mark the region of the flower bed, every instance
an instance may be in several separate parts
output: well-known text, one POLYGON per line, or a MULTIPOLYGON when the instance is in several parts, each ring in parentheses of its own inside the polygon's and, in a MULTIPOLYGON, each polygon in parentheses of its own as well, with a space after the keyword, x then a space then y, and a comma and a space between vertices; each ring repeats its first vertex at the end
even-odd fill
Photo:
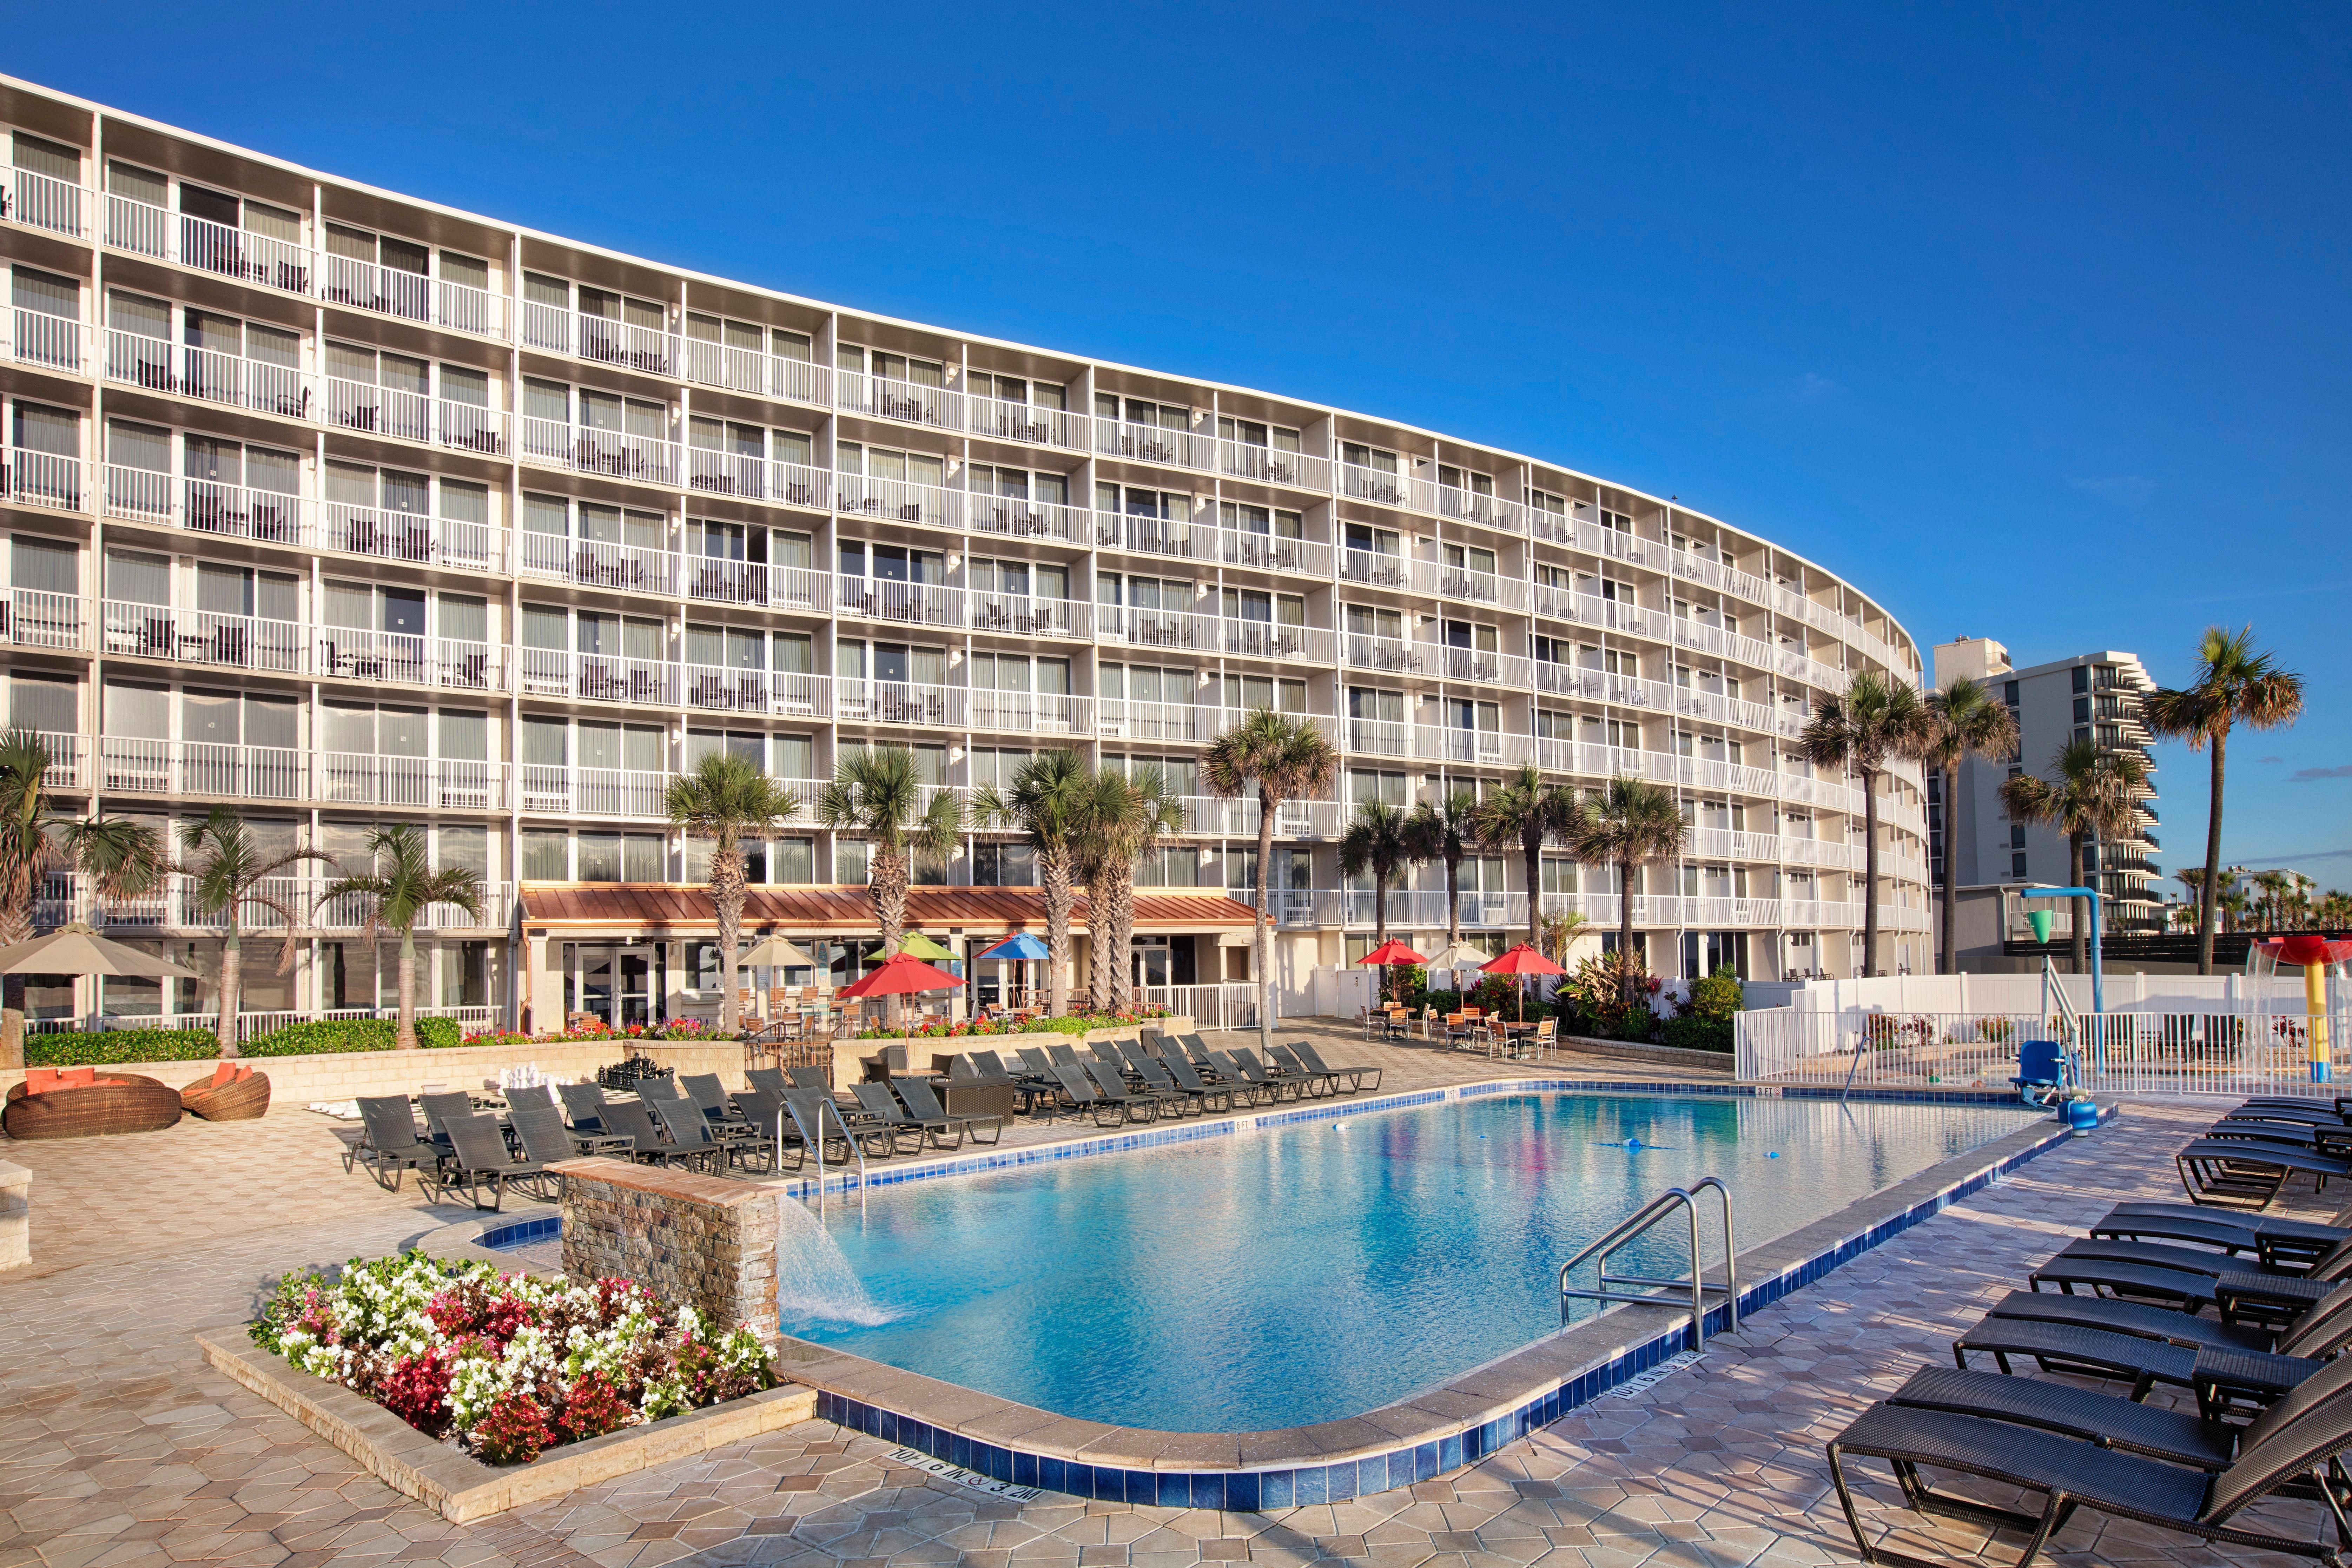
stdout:
MULTIPOLYGON (((213 1029, 141 1028, 27 1035, 23 1047, 28 1067, 105 1066, 135 1063, 210 1060, 217 1057, 217 1037, 213 1029)), ((388 1018, 301 1022, 239 1043, 242 1058, 274 1058, 394 1050, 397 1026, 388 1018)), ((451 1019, 425 1017, 415 1020, 419 1046, 427 1048, 453 1048, 461 1043, 459 1025, 451 1019)))
POLYGON ((947 1025, 936 1024, 906 1031, 879 1027, 861 1032, 854 1038, 890 1040, 900 1039, 954 1038, 1013 1035, 1055 1034, 1084 1035, 1091 1031, 1130 1027, 1172 1016, 1164 1008, 1118 1014, 1036 1017, 1026 1020, 982 1020, 947 1025))
POLYGON ((534 1036, 509 1030, 486 1029, 466 1036, 463 1042, 467 1046, 511 1046, 547 1042, 642 1041, 692 1043, 738 1040, 741 1034, 727 1032, 715 1024, 689 1018, 654 1025, 631 1025, 620 1029, 597 1022, 534 1036))
POLYGON ((563 1278, 502 1273, 488 1262, 445 1262, 414 1250, 397 1257, 350 1261, 336 1279, 312 1269, 286 1275, 249 1331, 254 1343, 304 1372, 351 1389, 421 1431, 491 1465, 525 1464, 545 1450, 773 1388, 779 1381, 756 1337, 745 1325, 715 1334, 690 1305, 671 1311, 644 1289, 624 1279, 576 1284, 563 1278))

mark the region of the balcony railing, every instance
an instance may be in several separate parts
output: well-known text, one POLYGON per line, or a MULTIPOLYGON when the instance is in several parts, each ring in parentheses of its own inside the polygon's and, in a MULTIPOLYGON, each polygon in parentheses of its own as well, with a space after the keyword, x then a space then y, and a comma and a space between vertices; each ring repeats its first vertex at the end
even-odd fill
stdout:
POLYGON ((167 659, 178 662, 289 674, 307 673, 309 639, 301 624, 247 616, 165 607, 120 601, 104 601, 101 607, 104 630, 103 652, 112 655, 167 659))
POLYGON ((966 396, 965 407, 969 431, 973 436, 1083 452, 1088 448, 1088 418, 1082 414, 982 397, 966 396))
POLYGON ((329 302, 483 337, 505 338, 505 299, 478 288, 383 267, 360 259, 329 254, 321 258, 323 280, 320 296, 329 302))
POLYGON ((0 193, 0 218, 68 237, 80 237, 87 234, 85 205, 89 194, 79 184, 24 168, 11 168, 7 185, 0 193))
POLYGON ((973 689, 969 695, 970 725, 976 730, 1066 736, 1084 733, 1089 723, 1090 699, 1068 695, 973 689))
POLYGON ((971 531, 1018 538, 1045 538, 1084 546, 1091 540, 1087 514, 1084 510, 1065 505, 967 491, 965 501, 971 531))
POLYGON ((504 411, 484 405, 428 397, 421 394, 374 384, 327 378, 324 422, 335 427, 496 457, 506 455, 511 448, 509 416, 504 411))
POLYGON ((774 714, 819 719, 831 716, 830 678, 815 674, 690 664, 684 667, 684 696, 688 707, 717 711, 758 714, 774 714))
POLYGON ((1517 502, 1492 495, 1440 485, 1432 487, 1435 510, 1440 516, 1514 532, 1526 531, 1527 510, 1517 502))
POLYGON ((667 595, 678 594, 684 558, 666 550, 525 531, 518 535, 518 569, 522 574, 612 589, 667 595))
POLYGON ((1433 594, 1440 588, 1440 571, 1433 563, 1399 555, 1343 548, 1339 554, 1339 577, 1343 582, 1397 591, 1433 594))
POLYGON ((121 195, 109 193, 106 243, 116 248, 295 294, 311 293, 311 252, 304 246, 149 205, 121 195))
POLYGON ((686 454, 688 486, 699 492, 816 509, 828 507, 832 477, 824 470, 747 454, 738 454, 708 447, 688 447, 686 454))
POLYGON ((12 331, 6 350, 7 356, 21 363, 77 374, 82 369, 84 326, 78 320, 19 307, 12 308, 12 331))
POLYGON ((1479 765, 1502 765, 1525 761, 1530 752, 1529 737, 1490 730, 1423 725, 1414 727, 1412 755, 1421 760, 1479 765))
POLYGON ((317 759, 317 797, 321 802, 383 805, 424 809, 487 810, 507 809, 501 765, 486 762, 348 753, 321 752, 317 759))
POLYGON ((1408 502, 1408 492, 1404 477, 1398 474, 1341 462, 1338 467, 1340 495, 1385 506, 1402 508, 1408 502))
POLYGON ((1428 648, 1428 668, 1446 680, 1506 686, 1523 689, 1528 685, 1531 660, 1517 656, 1450 645, 1428 648))
POLYGON ((301 496, 111 465, 107 469, 107 512, 112 518, 172 525, 197 532, 282 544, 304 545, 313 539, 313 503, 301 496))
POLYGON ((963 590, 937 584, 907 583, 883 579, 839 575, 835 578, 836 606, 842 612, 880 621, 961 630, 967 626, 963 590))
POLYGON ((13 646, 79 651, 86 647, 82 602, 79 595, 15 587, 0 602, 0 616, 5 616, 5 639, 13 646))
POLYGON ((1216 442, 1213 436, 1097 417, 1093 420, 1096 454, 1206 472, 1214 471, 1217 463, 1216 442))
POLYGON ((0 466, 0 498, 16 505, 71 511, 84 510, 87 503, 79 458, 19 447, 10 447, 5 466, 0 466))
POLYGON ((87 784, 83 770, 85 742, 79 734, 51 731, 32 731, 50 758, 50 763, 45 777, 45 784, 61 789, 80 789, 87 784))
POLYGON ((967 689, 837 677, 835 680, 835 718, 845 721, 889 725, 900 724, 950 728, 968 727, 967 689))
POLYGON ((310 418, 312 396, 305 376, 299 368, 253 360, 111 329, 107 331, 106 375, 111 381, 149 390, 176 394, 205 401, 298 419, 310 418))
POLYGON ((858 373, 836 372, 835 380, 835 405, 844 411, 942 430, 961 431, 963 395, 946 388, 858 373))
POLYGON ((321 549, 421 564, 444 565, 476 571, 503 570, 505 551, 499 531, 487 525, 332 501, 322 508, 322 525, 318 543, 321 549))
POLYGON ((1412 726, 1404 722, 1349 719, 1345 723, 1346 748, 1352 752, 1371 755, 1403 758, 1412 755, 1412 726))
POLYGON ((807 360, 769 355, 761 351, 689 337, 681 342, 687 380, 757 395, 822 405, 829 402, 829 374, 825 367, 807 360))
POLYGON ((1331 569, 1332 552, 1330 546, 1318 542, 1231 529, 1219 530, 1217 559, 1225 563, 1282 573, 1328 576, 1331 569))
POLYGON ((837 509, 843 513, 947 529, 962 528, 964 491, 916 483, 877 479, 862 475, 841 473, 834 477, 837 491, 837 509))
POLYGON ((772 608, 820 615, 831 614, 833 604, 830 574, 801 568, 774 567, 764 563, 688 554, 681 559, 681 569, 688 595, 694 599, 713 603, 763 605, 772 608))
POLYGON ((100 738, 100 787, 108 792, 194 795, 247 800, 295 801, 306 798, 309 752, 299 749, 107 736, 100 738))
POLYGON ((1445 566, 1440 566, 1437 573, 1437 592, 1446 598, 1478 605, 1517 610, 1526 606, 1528 584, 1523 579, 1445 566))
POLYGON ((525 461, 608 478, 615 478, 677 489, 683 472, 679 446, 665 438, 577 426, 564 422, 525 416, 520 421, 520 455, 525 461))
POLYGON ((1096 731, 1101 738, 1151 742, 1204 742, 1214 736, 1213 723, 1220 710, 1179 703, 1140 701, 1104 698, 1096 700, 1096 731))
POLYGON ((1213 562, 1220 558, 1219 531, 1213 523, 1183 521, 1139 515, 1096 512, 1096 542, 1100 547, 1146 554, 1213 562))
POLYGON ((668 773, 524 763, 518 767, 520 811, 538 815, 609 816, 647 819, 667 819, 668 785, 673 775, 668 773))
POLYGON ((321 627, 316 636, 318 674, 355 680, 434 686, 457 690, 489 691, 506 689, 504 648, 474 640, 440 638, 360 628, 321 627))
POLYGON ((1323 493, 1330 491, 1331 463, 1325 458, 1222 438, 1217 443, 1218 472, 1229 477, 1323 493))
POLYGON ((1219 617, 1176 611, 1133 606, 1097 605, 1093 611, 1097 641, 1157 649, 1213 653, 1219 650, 1223 640, 1219 617))
POLYGON ((1084 639, 1091 637, 1091 606, 1082 601, 996 593, 971 592, 967 596, 972 630, 1021 637, 1084 639))
POLYGON ((1340 637, 1346 663, 1350 667, 1394 674, 1421 673, 1426 667, 1425 649, 1401 639, 1349 632, 1340 637))
POLYGON ((677 667, 663 660, 525 647, 519 652, 520 689, 524 695, 579 699, 657 707, 678 707, 677 667))
POLYGON ((1255 620, 1227 617, 1218 619, 1218 648, 1229 656, 1320 664, 1328 663, 1334 655, 1334 635, 1325 628, 1255 620))

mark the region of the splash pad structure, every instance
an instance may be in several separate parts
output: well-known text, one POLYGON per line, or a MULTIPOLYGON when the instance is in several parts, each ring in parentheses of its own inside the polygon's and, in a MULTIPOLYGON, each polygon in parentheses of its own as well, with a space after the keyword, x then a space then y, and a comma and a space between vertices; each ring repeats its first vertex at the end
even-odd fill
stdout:
POLYGON ((2304 972, 2305 1015, 2300 1026, 2307 1045, 2310 1081, 2316 1083, 2333 1082, 2332 1054, 2335 1043, 2344 1038, 2352 1020, 2352 938, 2331 938, 2315 933, 2295 933, 2252 942, 2246 965, 2257 1007, 2257 1037, 2267 1042, 2274 1034, 2290 1035, 2299 1027, 2289 1015, 2270 1016, 2275 978, 2281 966, 2300 966, 2304 972))

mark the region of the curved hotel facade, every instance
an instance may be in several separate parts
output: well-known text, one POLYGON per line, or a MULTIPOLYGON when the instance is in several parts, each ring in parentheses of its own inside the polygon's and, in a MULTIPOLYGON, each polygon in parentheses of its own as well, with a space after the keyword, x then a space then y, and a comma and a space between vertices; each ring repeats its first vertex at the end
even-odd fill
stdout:
MULTIPOLYGON (((703 1011, 717 998, 698 849, 665 830, 666 782, 708 748, 743 752, 810 801, 845 747, 910 745, 933 787, 967 793, 1046 746, 1166 770, 1190 801, 1189 833, 1142 871, 1136 973, 1209 1017, 1249 978, 1244 915, 1223 895, 1251 885, 1255 804, 1208 799, 1196 780, 1203 743, 1253 706, 1311 715, 1344 754, 1334 798, 1293 804, 1277 825, 1278 976, 1292 1008, 1368 943, 1372 895, 1339 874, 1336 840, 1352 804, 1478 787, 1527 761, 1577 784, 1633 773, 1675 787, 1695 826, 1683 859, 1646 867, 1633 895, 1652 967, 1669 974, 1730 961, 1757 979, 1860 966, 1862 795, 1794 754, 1810 703, 1870 667, 1919 678, 1913 639, 1856 587, 1748 531, 1572 468, 1348 410, 864 314, 578 244, 331 176, 0 78, 10 310, 0 354, 5 404, 8 723, 47 736, 62 795, 173 826, 230 801, 268 842, 309 841, 349 863, 378 824, 425 823, 439 859, 479 869, 493 893, 482 920, 437 911, 425 1000, 476 1017, 703 1011)), ((753 926, 834 946, 863 928, 864 848, 803 819, 755 858, 753 926)), ((1008 835, 975 833, 916 890, 924 930, 969 952, 1035 910, 1027 856, 1008 835)), ((248 1006, 296 1012, 377 1005, 393 984, 355 909, 319 908, 290 974, 247 963, 248 1006)), ((1927 959, 1926 824, 1917 771, 1898 767, 1882 798, 1882 969, 1927 959)), ((90 918, 205 965, 216 941, 180 893, 107 907, 63 876, 46 888, 41 919, 90 918)), ((1528 896, 1515 852, 1465 865, 1460 919, 1474 939, 1525 928, 1528 896)), ((37 991, 40 1011, 196 1012, 203 989, 83 984, 37 991)), ((1617 924, 1614 879, 1561 858, 1544 867, 1540 904, 1617 924)), ((1389 896, 1392 931, 1444 940, 1443 867, 1389 896)))

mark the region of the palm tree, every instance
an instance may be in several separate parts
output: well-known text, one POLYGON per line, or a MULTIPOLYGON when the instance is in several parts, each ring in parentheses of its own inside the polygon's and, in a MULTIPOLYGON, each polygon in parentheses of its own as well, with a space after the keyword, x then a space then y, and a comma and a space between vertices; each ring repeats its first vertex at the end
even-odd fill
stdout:
POLYGON ((1871 669, 1854 674, 1845 693, 1822 697, 1801 738, 1800 750, 1814 766, 1835 767, 1858 777, 1864 798, 1865 874, 1864 976, 1874 975, 1878 947, 1878 844, 1876 784, 1890 757, 1917 756, 1925 748, 1929 724, 1928 710, 1912 686, 1871 669))
POLYGON ((1570 910, 1544 916, 1541 922, 1541 941, 1538 946, 1541 952, 1556 963, 1566 964, 1570 949, 1591 923, 1580 911, 1570 910))
POLYGON ((1584 802, 1567 837, 1580 859, 1589 864, 1612 864, 1618 868, 1621 913, 1620 936, 1622 1000, 1632 1006, 1637 967, 1632 963, 1633 925, 1633 901, 1635 875, 1644 860, 1679 854, 1690 826, 1672 791, 1660 784, 1621 775, 1612 778, 1599 795, 1584 802))
POLYGON ((691 771, 670 781, 666 805, 670 824, 688 835, 713 842, 709 887, 716 919, 721 998, 719 1025, 722 1034, 737 1034, 740 1027, 740 998, 736 981, 742 915, 746 894, 744 842, 764 840, 799 810, 799 802, 749 759, 732 752, 714 752, 703 755, 691 771))
MULTIPOLYGON (((431 868, 425 832, 415 824, 399 824, 371 834, 370 849, 376 868, 370 874, 339 878, 323 891, 322 901, 352 894, 370 900, 367 929, 372 937, 387 929, 398 935, 395 1049, 415 1049, 416 926, 436 905, 451 905, 478 923, 484 910, 482 880, 474 870, 457 867, 431 868)), ((676 784, 692 783, 692 774, 676 784)))
POLYGON ((1034 852, 1045 904, 1047 953, 1046 988, 1049 1016, 1061 1016, 1066 1012, 1076 851, 1087 826, 1093 776, 1085 760, 1076 752, 1057 749, 1040 752, 1019 765, 1004 791, 988 784, 974 794, 971 810, 977 826, 1007 826, 1022 831, 1034 852))
POLYGON ((1254 952, 1259 992, 1258 1019, 1261 1054, 1270 1053, 1273 986, 1271 940, 1273 912, 1269 896, 1273 832, 1279 808, 1286 800, 1318 795, 1331 787, 1339 757, 1329 739, 1307 716, 1285 717, 1262 708, 1252 711, 1232 729, 1215 737, 1202 755, 1200 776, 1204 785, 1219 798, 1237 798, 1255 786, 1260 808, 1255 879, 1256 919, 1254 929, 1254 952))
POLYGON ((1410 817, 1403 811, 1377 801, 1359 803, 1353 817, 1338 841, 1339 868, 1344 877, 1370 873, 1375 899, 1375 948, 1387 942, 1386 893, 1403 869, 1423 858, 1415 853, 1410 817))
POLYGON ((1459 868, 1476 838, 1472 824, 1478 805, 1475 793, 1458 791, 1437 802, 1420 802, 1406 821, 1406 833, 1412 859, 1419 863, 1442 862, 1445 870, 1448 945, 1459 941, 1459 868))
POLYGON ((247 909, 268 912, 283 931, 278 973, 289 973, 296 960, 297 934, 306 913, 289 892, 268 885, 307 861, 331 862, 331 858, 319 850, 299 847, 273 853, 257 845, 239 811, 226 804, 215 805, 205 818, 182 826, 179 847, 186 859, 173 868, 189 877, 188 901, 197 914, 223 920, 223 939, 218 980, 216 1039, 221 1058, 237 1058, 237 1027, 241 993, 241 927, 247 909))
POLYGON ((2193 752, 2211 744, 2210 784, 2204 880, 2200 889, 2199 974, 2212 973, 2215 905, 2219 881, 2226 747, 2231 728, 2241 721, 2256 730, 2291 725, 2303 710, 2302 678, 2279 668, 2272 655, 2255 650, 2251 625, 2233 634, 2220 626, 2207 627, 2199 645, 2194 679, 2184 689, 2160 689, 2145 697, 2143 708, 2147 727, 2157 737, 2184 740, 2193 752))
MULTIPOLYGON (((2024 773, 2005 782, 2000 792, 2005 810, 2017 821, 2054 826, 2068 836, 2070 886, 2084 886, 2084 848, 2093 835, 2114 837, 2128 826, 2135 802, 2147 792, 2147 773, 2138 752, 2110 750, 2087 738, 2068 742, 2052 757, 2053 781, 2024 773)), ((2087 900, 2076 899, 2070 952, 2074 973, 2084 973, 2087 948, 2087 900)))
MULTIPOLYGON (((101 899, 136 898, 152 890, 166 869, 164 849, 151 828, 130 820, 96 816, 83 820, 61 815, 47 784, 52 758, 37 735, 26 730, 0 733, 0 946, 12 946, 32 937, 37 890, 44 876, 62 867, 89 877, 101 899)), ((21 1066, 25 975, 0 976, 0 1066, 21 1066)))
POLYGON ((1928 723, 1918 760, 1940 771, 1944 825, 1942 865, 1942 927, 1939 973, 1956 973, 1958 787, 1961 763, 1971 755, 2006 762, 2014 756, 2018 743, 2016 724, 2006 705, 1995 700, 1987 685, 1967 677, 1956 677, 1927 697, 1928 723))
POLYGON ((1093 859, 1097 866, 1102 902, 1090 904, 1089 919, 1108 983, 1107 1011, 1125 1012, 1134 998, 1131 952, 1135 911, 1135 870, 1139 862, 1156 857, 1167 839, 1185 831, 1189 814, 1184 803, 1157 766, 1143 766, 1125 777, 1106 773, 1108 784, 1098 791, 1092 828, 1093 859))
MULTIPOLYGON (((926 804, 914 754, 903 746, 847 751, 838 761, 835 776, 819 797, 816 818, 824 827, 865 837, 871 846, 868 898, 880 931, 885 956, 897 951, 904 935, 912 857, 918 853, 944 857, 953 854, 962 831, 961 798, 942 788, 926 804)), ((886 1002, 886 1024, 897 1027, 901 1004, 895 994, 886 1002)))
POLYGON ((1574 792, 1564 785, 1548 782, 1534 763, 1523 763, 1519 772, 1490 792, 1475 807, 1471 825, 1475 837, 1486 848, 1501 848, 1516 844, 1522 852, 1530 920, 1528 941, 1533 944, 1540 942, 1540 856, 1546 841, 1563 841, 1578 819, 1580 808, 1574 792))

